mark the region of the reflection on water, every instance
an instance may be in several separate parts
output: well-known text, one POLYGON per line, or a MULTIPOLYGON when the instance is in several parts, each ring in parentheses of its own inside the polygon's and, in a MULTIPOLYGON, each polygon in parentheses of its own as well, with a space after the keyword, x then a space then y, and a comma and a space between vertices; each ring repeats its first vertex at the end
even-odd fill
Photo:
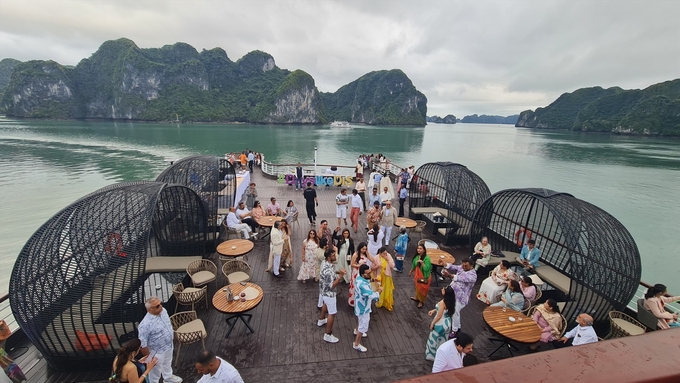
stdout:
POLYGON ((484 178, 492 192, 514 187, 542 187, 569 193, 603 208, 624 223, 638 243, 643 257, 643 279, 653 283, 663 281, 672 292, 680 292, 680 263, 674 261, 675 240, 680 222, 680 206, 675 202, 680 188, 680 139, 634 137, 518 129, 507 125, 480 125, 476 124, 430 125, 424 128, 362 126, 350 129, 332 129, 327 126, 289 125, 162 124, 109 122, 8 120, 0 119, 0 276, 0 292, 5 291, 13 261, 28 237, 54 213, 86 194, 114 182, 154 178, 168 165, 165 159, 175 159, 194 154, 222 155, 227 152, 248 148, 265 153, 269 161, 280 163, 314 162, 314 147, 318 147, 318 161, 322 164, 352 165, 357 154, 382 152, 398 164, 419 166, 427 162, 450 161, 463 164, 484 178))

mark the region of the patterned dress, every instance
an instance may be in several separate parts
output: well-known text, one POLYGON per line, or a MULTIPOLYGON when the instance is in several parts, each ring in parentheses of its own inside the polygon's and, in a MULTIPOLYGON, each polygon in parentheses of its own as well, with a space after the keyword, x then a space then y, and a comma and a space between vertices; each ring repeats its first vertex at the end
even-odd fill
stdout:
POLYGON ((283 245, 283 249, 281 257, 281 265, 288 267, 293 264, 293 256, 291 247, 290 242, 290 236, 284 231, 282 231, 284 243, 283 245))
MULTIPOLYGON (((451 330, 451 324, 452 320, 446 309, 441 318, 434 326, 433 330, 431 330, 427 340, 425 355, 425 360, 435 361, 436 352, 441 344, 448 340, 448 337, 451 330)), ((439 311, 439 306, 441 302, 440 302, 435 305, 435 310, 439 311)))
POLYGON ((500 296, 506 289, 511 279, 517 279, 515 274, 510 268, 503 270, 501 269, 501 265, 498 265, 492 272, 492 274, 482 282, 480 289, 476 297, 481 301, 487 304, 492 304, 496 303, 500 300, 500 296), (497 285, 499 281, 501 284, 497 285))
POLYGON ((316 273, 316 258, 315 254, 318 247, 315 241, 309 240, 305 240, 303 243, 305 251, 305 261, 301 263, 301 267, 297 279, 302 281, 307 279, 314 278, 316 273))

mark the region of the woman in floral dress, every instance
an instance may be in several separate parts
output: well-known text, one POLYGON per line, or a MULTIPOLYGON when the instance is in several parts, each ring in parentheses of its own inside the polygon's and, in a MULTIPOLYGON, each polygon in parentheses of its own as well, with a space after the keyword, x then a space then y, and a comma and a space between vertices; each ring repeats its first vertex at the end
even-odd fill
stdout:
POLYGON ((452 317, 455 312, 455 293, 450 285, 445 288, 441 288, 441 292, 444 297, 435 305, 435 309, 429 311, 428 315, 434 317, 430 325, 430 331, 426 345, 425 360, 434 361, 437 350, 441 344, 448 340, 452 322, 452 317))
POLYGON ((281 266, 288 268, 292 267, 294 257, 292 253, 292 248, 290 242, 290 227, 286 221, 282 220, 279 225, 279 229, 282 233, 283 238, 284 242, 283 249, 281 257, 281 266))
POLYGON ((500 294, 505 291, 510 281, 515 280, 516 275, 510 268, 510 263, 506 260, 502 260, 500 264, 492 271, 491 275, 482 282, 477 298, 488 305, 498 302, 500 298, 500 294))
POLYGON ((307 239, 303 241, 302 254, 302 261, 300 270, 297 279, 304 283, 309 279, 315 277, 316 261, 315 253, 317 248, 319 247, 319 242, 316 231, 312 229, 308 233, 307 239))
POLYGON ((348 302, 350 306, 354 307, 354 285, 356 277, 358 276, 359 268, 362 264, 367 264, 373 268, 377 263, 375 259, 368 253, 367 248, 367 244, 364 242, 360 242, 357 248, 357 251, 353 254, 351 262, 351 268, 352 270, 349 287, 348 302))

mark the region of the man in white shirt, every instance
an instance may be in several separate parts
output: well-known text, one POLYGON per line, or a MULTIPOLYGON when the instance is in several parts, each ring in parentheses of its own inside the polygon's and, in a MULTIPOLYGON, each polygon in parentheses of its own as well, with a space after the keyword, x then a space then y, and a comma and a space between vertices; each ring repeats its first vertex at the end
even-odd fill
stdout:
POLYGON ((145 305, 147 313, 138 326, 138 337, 141 342, 141 354, 148 356, 152 351, 157 359, 157 365, 147 373, 151 383, 158 383, 162 375, 164 382, 173 383, 181 383, 183 379, 173 374, 172 364, 173 350, 173 328, 168 313, 162 305, 160 299, 156 297, 151 297, 146 300, 145 305))
POLYGON ((349 196, 347 196, 346 188, 342 188, 340 193, 336 196, 335 200, 336 204, 336 215, 338 224, 338 228, 341 224, 341 217, 344 221, 345 225, 347 225, 347 208, 349 204, 349 196))
POLYGON ((198 373, 204 375, 196 383, 244 383, 238 371, 230 364, 223 359, 218 357, 211 351, 206 350, 200 353, 195 364, 195 367, 198 373))
POLYGON ((561 338, 559 340, 553 341, 553 346, 556 348, 560 348, 570 346, 576 346, 590 343, 594 343, 598 341, 598 337, 592 326, 593 324, 593 319, 589 314, 582 313, 576 318, 577 326, 567 333, 561 338))
POLYGON ((350 215, 350 219, 352 223, 352 227, 354 228, 354 233, 357 233, 358 229, 358 224, 359 216, 364 212, 363 202, 362 198, 358 194, 358 190, 353 188, 352 193, 350 197, 350 204, 351 210, 350 215))
POLYGON ((432 373, 436 373, 446 371, 462 368, 463 366, 463 359, 467 353, 473 352, 473 338, 465 333, 459 332, 454 339, 449 340, 440 345, 436 353, 435 360, 433 364, 432 373))
POLYGON ((254 153, 251 151, 249 151, 247 156, 248 164, 249 169, 251 173, 253 172, 253 168, 255 157, 254 153))
POLYGON ((249 225, 241 222, 237 216, 235 207, 229 207, 229 213, 226 219, 228 227, 235 229, 241 232, 245 239, 249 239, 252 231, 249 225))
POLYGON ((380 195, 381 201, 383 206, 385 206, 386 202, 390 200, 392 200, 393 197, 391 193, 389 192, 388 187, 384 187, 383 190, 383 191, 380 195))
POLYGON ((253 235, 257 235, 257 229, 259 228, 259 224, 252 218, 252 214, 246 206, 244 202, 240 202, 236 211, 235 210, 236 215, 241 221, 241 222, 246 224, 250 226, 253 235))

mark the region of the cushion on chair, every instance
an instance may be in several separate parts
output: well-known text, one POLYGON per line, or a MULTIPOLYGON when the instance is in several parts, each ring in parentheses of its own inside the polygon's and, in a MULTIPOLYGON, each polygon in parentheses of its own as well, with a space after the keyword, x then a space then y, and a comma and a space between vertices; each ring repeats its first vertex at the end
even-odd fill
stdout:
POLYGON ((207 335, 204 324, 201 319, 196 319, 179 327, 175 332, 180 333, 190 333, 200 331, 203 337, 206 337, 207 335))
POLYGON ((640 335, 645 333, 645 329, 642 328, 621 318, 613 318, 612 321, 618 326, 630 335, 632 336, 635 335, 640 335))
POLYGON ((242 282, 247 281, 251 278, 250 277, 247 273, 241 271, 238 271, 228 274, 227 278, 230 284, 242 282))
POLYGON ((184 289, 183 292, 187 293, 191 293, 196 292, 202 290, 199 288, 192 287, 188 287, 184 289))
POLYGON ((214 280, 216 276, 212 272, 206 271, 199 271, 192 275, 191 278, 194 285, 202 285, 214 280))

